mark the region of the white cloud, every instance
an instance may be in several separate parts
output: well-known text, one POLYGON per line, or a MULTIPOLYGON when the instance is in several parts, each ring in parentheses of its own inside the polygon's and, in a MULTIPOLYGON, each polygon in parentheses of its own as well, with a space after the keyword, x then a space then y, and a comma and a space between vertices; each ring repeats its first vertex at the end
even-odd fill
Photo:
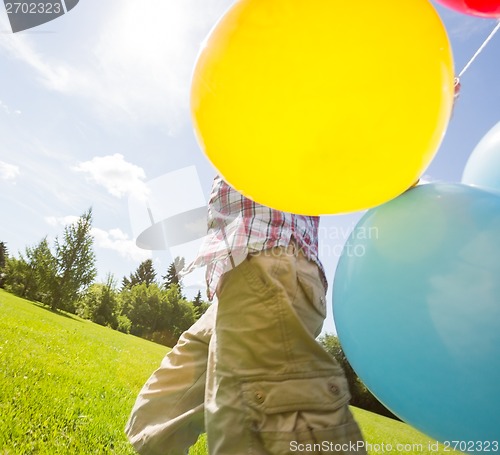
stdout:
POLYGON ((59 217, 51 216, 47 216, 43 219, 45 219, 46 223, 53 227, 65 226, 74 224, 75 223, 79 220, 79 216, 73 216, 69 215, 71 216, 59 217))
MULTIPOLYGON (((141 249, 137 247, 134 240, 130 239, 128 235, 118 228, 111 229, 106 231, 102 229, 93 227, 90 234, 94 237, 96 247, 111 250, 119 253, 121 257, 132 260, 137 262, 141 262, 151 257, 151 252, 141 249)), ((80 217, 69 215, 64 217, 46 216, 45 219, 46 223, 53 227, 62 227, 76 223, 80 217)))
MULTIPOLYGON (((69 72, 67 67, 63 64, 51 64, 48 58, 37 51, 32 43, 26 35, 8 34, 3 34, 0 42, 0 46, 6 50, 11 56, 25 62, 35 70, 37 74, 44 83, 52 89, 62 91, 68 87, 69 77, 69 72)), ((0 26, 5 29, 9 27, 6 21, 0 21, 0 26)))
POLYGON ((3 180, 15 180, 18 175, 20 175, 20 171, 18 166, 1 161, 0 162, 0 179, 3 180))
POLYGON ((22 111, 18 110, 14 110, 14 111, 6 104, 1 100, 0 101, 0 109, 4 111, 7 115, 20 115, 22 111))
POLYGON ((151 257, 151 252, 141 249, 137 247, 134 240, 130 239, 126 233, 117 228, 107 231, 97 228, 92 228, 92 234, 94 237, 96 246, 105 249, 116 251, 124 258, 139 262, 141 262, 151 257))
MULTIPOLYGON (((107 8, 110 16, 98 22, 97 29, 88 34, 88 28, 78 29, 73 33, 74 41, 67 46, 64 53, 60 52, 56 55, 42 55, 42 45, 26 34, 3 36, 0 45, 13 57, 21 60, 34 69, 37 77, 47 88, 80 98, 89 106, 97 110, 106 121, 124 121, 146 124, 162 125, 172 131, 184 124, 188 119, 190 78, 196 57, 203 39, 224 10, 231 4, 232 0, 149 0, 147 6, 135 0, 114 0, 107 8), (71 57, 78 53, 78 61, 71 57)), ((96 2, 96 9, 101 6, 96 2)))
POLYGON ((149 192, 144 180, 146 176, 144 170, 140 167, 126 161, 122 154, 117 154, 100 157, 95 157, 89 161, 79 163, 78 166, 73 167, 74 171, 81 172, 87 175, 90 180, 102 186, 112 195, 119 198, 125 195, 132 195, 140 199, 145 198, 149 192))

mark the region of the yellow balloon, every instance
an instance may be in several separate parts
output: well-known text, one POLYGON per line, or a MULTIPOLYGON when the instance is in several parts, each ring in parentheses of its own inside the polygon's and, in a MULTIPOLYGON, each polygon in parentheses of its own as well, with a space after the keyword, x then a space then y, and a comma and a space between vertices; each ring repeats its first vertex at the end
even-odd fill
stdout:
POLYGON ((238 0, 225 14, 211 32, 200 54, 194 71, 191 90, 191 108, 196 134, 203 150, 225 180, 239 191, 257 202, 280 210, 311 215, 342 213, 373 207, 400 195, 417 180, 436 153, 449 121, 453 100, 453 58, 446 31, 437 13, 428 0, 364 0, 356 1, 308 0, 238 0))

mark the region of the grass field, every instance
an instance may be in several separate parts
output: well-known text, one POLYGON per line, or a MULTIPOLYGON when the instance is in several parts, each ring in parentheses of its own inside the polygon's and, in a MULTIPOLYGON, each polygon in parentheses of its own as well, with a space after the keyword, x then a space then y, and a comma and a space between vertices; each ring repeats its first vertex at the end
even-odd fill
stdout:
POLYGON ((43 454, 134 454, 122 432, 137 392, 153 370, 157 367, 168 348, 141 339, 120 333, 68 315, 60 315, 6 293, 0 290, 0 455, 43 454))
MULTIPOLYGON (((0 291, 0 455, 68 455, 113 454, 126 455, 135 453, 126 440, 123 429, 138 391, 166 353, 168 348, 102 327, 70 315, 56 314, 44 308, 0 291)), ((433 442, 407 425, 357 409, 352 409, 361 426, 368 444, 372 444, 371 454, 384 453, 425 454, 450 453, 443 450, 428 450, 433 442), (390 443, 393 450, 387 451, 390 443)), ((206 455, 205 438, 201 437, 196 446, 192 448, 190 455, 206 455)))

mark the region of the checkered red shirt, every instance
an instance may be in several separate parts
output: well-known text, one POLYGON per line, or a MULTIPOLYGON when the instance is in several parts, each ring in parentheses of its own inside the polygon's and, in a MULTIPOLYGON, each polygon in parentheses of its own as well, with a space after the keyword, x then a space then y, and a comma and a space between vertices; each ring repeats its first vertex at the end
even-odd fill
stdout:
POLYGON ((217 176, 214 180, 210 200, 208 206, 208 232, 200 248, 197 258, 183 271, 183 275, 197 267, 207 265, 206 277, 209 300, 213 298, 218 281, 223 274, 239 264, 244 260, 249 252, 256 252, 279 246, 288 246, 293 236, 299 248, 307 258, 318 264, 325 286, 327 285, 323 267, 318 256, 318 235, 319 217, 296 215, 275 210, 252 201, 239 193, 217 176))

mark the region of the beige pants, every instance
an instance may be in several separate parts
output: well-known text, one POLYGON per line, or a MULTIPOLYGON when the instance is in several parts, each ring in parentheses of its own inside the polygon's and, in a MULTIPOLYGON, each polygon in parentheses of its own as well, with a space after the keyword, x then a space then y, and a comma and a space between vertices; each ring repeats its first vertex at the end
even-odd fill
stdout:
POLYGON ((210 455, 264 455, 346 453, 366 454, 361 433, 348 408, 349 394, 345 377, 339 365, 314 339, 320 332, 325 316, 325 291, 320 279, 317 266, 295 251, 294 245, 287 248, 274 248, 249 257, 241 264, 224 275, 218 290, 218 309, 214 306, 180 338, 179 343, 166 357, 139 394, 126 429, 130 441, 142 455, 183 455, 201 432, 206 431, 210 455))

